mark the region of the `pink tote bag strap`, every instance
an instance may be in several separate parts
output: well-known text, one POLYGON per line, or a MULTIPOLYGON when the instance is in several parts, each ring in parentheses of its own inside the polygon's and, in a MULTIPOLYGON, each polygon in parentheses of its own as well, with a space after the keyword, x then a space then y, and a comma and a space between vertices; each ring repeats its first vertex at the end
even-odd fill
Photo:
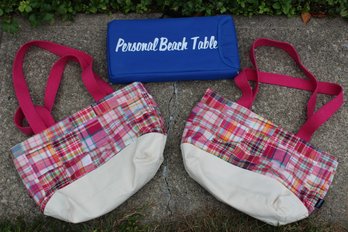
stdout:
MULTIPOLYGON (((313 113, 315 109, 317 94, 317 81, 314 75, 309 71, 307 69, 302 63, 298 54, 296 50, 292 45, 288 43, 264 38, 261 38, 254 41, 251 47, 250 52, 250 58, 255 70, 259 71, 256 61, 255 52, 256 48, 264 46, 275 47, 283 50, 288 53, 290 57, 291 57, 304 73, 308 79, 312 82, 313 86, 313 90, 307 105, 307 117, 310 117, 313 113)), ((251 95, 246 95, 240 99, 238 103, 250 109, 259 89, 258 81, 257 80, 254 89, 248 89, 251 95)))
POLYGON ((23 45, 18 51, 14 60, 13 69, 13 84, 16 96, 19 103, 19 107, 16 112, 14 118, 15 125, 25 134, 29 135, 39 133, 56 123, 51 113, 63 73, 66 64, 70 61, 74 61, 80 64, 82 71, 82 80, 88 91, 91 94, 95 101, 99 101, 107 95, 113 92, 113 89, 104 81, 100 77, 94 73, 92 68, 93 62, 93 58, 89 55, 81 51, 51 42, 47 41, 32 41, 23 45), (25 54, 32 45, 49 51, 54 54, 60 57, 54 64, 50 72, 45 90, 44 106, 34 105, 30 96, 30 93, 23 72, 23 65, 25 54), (28 122, 28 126, 23 125, 24 118, 28 122))
POLYGON ((343 104, 344 100, 342 87, 337 84, 326 82, 319 82, 302 64, 296 51, 293 46, 287 43, 266 39, 257 39, 252 46, 251 58, 255 69, 247 68, 242 71, 235 79, 235 83, 242 90, 242 97, 236 102, 250 109, 258 91, 258 82, 269 84, 282 86, 304 90, 312 92, 312 93, 307 105, 307 120, 301 127, 296 135, 306 141, 310 141, 311 138, 314 132, 334 114, 343 104), (291 56, 304 72, 309 79, 309 80, 302 79, 280 74, 277 74, 258 71, 255 60, 254 49, 259 46, 274 46, 283 49, 291 56), (317 93, 336 96, 319 109, 315 111, 317 93), (256 83, 253 89, 251 87, 249 81, 255 81, 256 83))

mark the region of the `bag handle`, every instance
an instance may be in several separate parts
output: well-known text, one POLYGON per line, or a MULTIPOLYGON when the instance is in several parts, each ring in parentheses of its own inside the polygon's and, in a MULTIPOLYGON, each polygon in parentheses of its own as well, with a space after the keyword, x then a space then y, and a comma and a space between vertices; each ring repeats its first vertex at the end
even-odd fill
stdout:
POLYGON ((258 91, 258 86, 259 82, 268 84, 284 86, 287 87, 300 89, 312 92, 311 96, 307 104, 307 120, 301 127, 296 135, 304 140, 309 141, 315 131, 333 115, 343 104, 343 90, 341 86, 337 84, 326 82, 320 82, 303 66, 297 53, 293 46, 288 43, 262 38, 254 42, 250 52, 251 60, 255 69, 246 68, 235 78, 235 82, 242 92, 242 97, 236 102, 250 109, 258 91), (307 80, 296 78, 290 76, 259 71, 256 64, 254 50, 260 46, 272 46, 280 48, 286 51, 291 56, 304 72, 309 79, 307 80), (318 93, 330 95, 334 95, 335 97, 315 112, 316 100, 318 93), (255 87, 252 89, 249 83, 250 80, 255 81, 255 87))
MULTIPOLYGON (((257 73, 259 70, 256 62, 255 53, 256 48, 263 46, 275 47, 283 50, 288 53, 290 57, 291 57, 304 73, 311 81, 313 86, 313 90, 307 105, 307 117, 310 117, 313 113, 315 109, 316 104, 317 92, 317 86, 318 82, 314 75, 309 71, 307 69, 302 63, 298 54, 296 50, 292 45, 288 43, 264 38, 261 38, 254 41, 251 47, 250 52, 250 58, 253 65, 257 73)), ((238 103, 248 108, 252 107, 252 104, 255 99, 259 89, 259 82, 257 81, 258 77, 256 77, 256 83, 254 88, 245 90, 249 92, 251 91, 251 95, 246 95, 240 99, 238 103)))
POLYGON ((92 70, 93 59, 91 56, 79 50, 71 48, 48 41, 31 41, 20 47, 15 57, 13 65, 13 83, 16 96, 19 103, 19 106, 14 116, 15 125, 25 134, 30 135, 39 133, 56 123, 51 113, 64 70, 66 64, 71 60, 79 63, 82 69, 82 80, 89 93, 90 93, 96 102, 113 92, 112 88, 96 74, 92 70), (40 47, 60 57, 54 64, 51 69, 45 89, 44 106, 36 105, 33 104, 23 71, 23 64, 25 55, 28 49, 33 46, 40 47), (29 125, 24 127, 23 122, 25 118, 29 125))

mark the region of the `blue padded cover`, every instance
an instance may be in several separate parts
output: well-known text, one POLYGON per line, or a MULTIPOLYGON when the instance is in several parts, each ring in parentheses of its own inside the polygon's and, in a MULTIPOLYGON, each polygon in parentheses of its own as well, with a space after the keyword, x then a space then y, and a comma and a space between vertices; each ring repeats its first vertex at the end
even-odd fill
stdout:
POLYGON ((211 17, 174 18, 164 19, 124 20, 114 20, 108 23, 107 40, 107 56, 109 79, 112 83, 127 83, 135 81, 148 82, 152 82, 186 80, 207 80, 233 78, 238 72, 240 68, 237 40, 233 20, 231 16, 215 16, 211 17))

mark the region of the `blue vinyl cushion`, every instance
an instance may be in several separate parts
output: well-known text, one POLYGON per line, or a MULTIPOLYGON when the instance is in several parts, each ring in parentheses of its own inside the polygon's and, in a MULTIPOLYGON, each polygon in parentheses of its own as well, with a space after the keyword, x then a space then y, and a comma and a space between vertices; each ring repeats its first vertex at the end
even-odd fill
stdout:
POLYGON ((233 20, 231 16, 215 16, 211 17, 174 18, 166 19, 122 20, 114 20, 108 23, 107 40, 107 56, 109 79, 112 83, 127 83, 135 81, 148 82, 174 81, 181 80, 207 80, 233 78, 237 74, 240 69, 237 40, 233 20))

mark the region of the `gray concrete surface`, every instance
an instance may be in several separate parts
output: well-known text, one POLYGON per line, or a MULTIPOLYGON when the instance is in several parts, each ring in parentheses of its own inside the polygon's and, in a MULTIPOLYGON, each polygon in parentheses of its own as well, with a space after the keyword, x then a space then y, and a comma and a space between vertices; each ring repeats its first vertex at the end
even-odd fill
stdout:
MULTIPOLYGON (((185 121, 190 111, 208 87, 235 101, 240 95, 230 79, 220 81, 198 81, 155 83, 145 84, 158 103, 166 122, 169 134, 165 152, 165 160, 155 178, 114 212, 123 213, 139 208, 145 204, 146 220, 160 220, 164 219, 175 220, 176 217, 200 213, 206 210, 219 210, 228 214, 241 214, 235 210, 219 202, 190 178, 184 169, 179 146, 185 121)), ((17 105, 12 86, 11 77, 12 62, 16 51, 20 45, 30 40, 44 39, 53 41, 86 51, 95 58, 94 70, 106 77, 105 39, 107 22, 112 19, 129 18, 156 18, 160 15, 131 15, 122 15, 78 16, 74 22, 61 22, 33 29, 25 22, 21 22, 22 30, 14 36, 2 32, 0 48, 0 65, 1 69, 0 102, 0 219, 12 219, 18 216, 24 216, 28 220, 40 214, 38 209, 28 195, 16 172, 10 156, 10 147, 26 138, 13 126, 12 117, 17 105)), ((346 91, 348 87, 348 22, 341 19, 313 19, 305 26, 299 18, 271 17, 234 17, 238 36, 241 66, 245 67, 250 65, 248 51, 253 40, 261 36, 291 42, 298 50, 304 64, 322 81, 330 81, 340 83, 346 91)), ((348 226, 348 148, 347 144, 348 132, 348 108, 345 106, 316 133, 312 140, 314 145, 338 157, 340 162, 337 174, 324 206, 311 217, 318 221, 340 223, 348 226)), ((309 94, 300 91, 278 87, 262 85, 253 110, 294 133, 305 120, 305 104, 309 94)), ((54 111, 55 118, 60 119, 76 111, 92 102, 91 98, 84 89, 79 76, 80 71, 77 65, 72 64, 67 66, 54 111)), ((25 70, 34 101, 42 102, 44 84, 55 56, 33 48, 26 57, 25 70)), ((286 54, 278 50, 260 48, 257 53, 258 61, 262 70, 301 76, 303 75, 286 54)), ((322 105, 329 97, 320 97, 319 101, 322 105)), ((122 85, 115 85, 117 90, 122 85)))

